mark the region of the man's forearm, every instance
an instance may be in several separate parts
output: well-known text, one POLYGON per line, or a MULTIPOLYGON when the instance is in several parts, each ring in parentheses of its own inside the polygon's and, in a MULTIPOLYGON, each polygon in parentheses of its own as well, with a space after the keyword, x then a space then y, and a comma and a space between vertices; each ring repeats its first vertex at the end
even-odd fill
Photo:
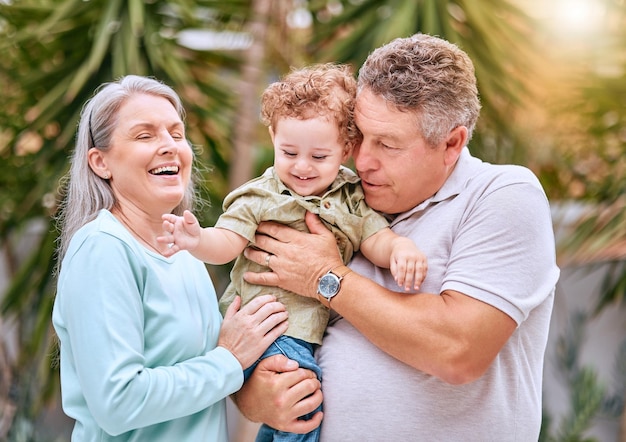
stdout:
POLYGON ((391 291, 354 272, 344 276, 340 293, 331 300, 331 306, 375 345, 395 358, 415 368, 453 384, 465 383, 474 380, 486 370, 517 325, 511 318, 496 308, 457 292, 447 292, 440 295, 430 294, 406 294, 391 291))

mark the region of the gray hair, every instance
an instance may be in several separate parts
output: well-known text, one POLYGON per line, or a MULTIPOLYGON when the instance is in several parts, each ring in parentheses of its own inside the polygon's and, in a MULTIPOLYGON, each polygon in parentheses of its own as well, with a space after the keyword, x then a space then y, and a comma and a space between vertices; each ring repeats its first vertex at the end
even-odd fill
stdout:
POLYGON ((358 81, 358 92, 366 89, 383 98, 400 110, 414 113, 419 128, 428 144, 435 146, 446 138, 450 131, 459 126, 465 126, 468 130, 468 141, 471 137, 481 109, 473 64, 468 55, 455 45, 437 37, 423 34, 416 34, 406 38, 398 38, 372 52, 359 70, 358 81))
MULTIPOLYGON (((148 94, 167 99, 175 108, 180 118, 184 121, 185 113, 181 100, 174 90, 156 79, 133 75, 128 75, 114 82, 105 83, 97 88, 94 95, 83 107, 79 121, 75 148, 71 157, 70 170, 61 183, 65 194, 57 220, 60 231, 58 254, 58 263, 62 260, 72 237, 77 230, 95 218, 100 210, 113 208, 117 202, 109 182, 93 172, 88 163, 88 152, 93 147, 103 151, 110 149, 110 140, 118 122, 117 117, 120 107, 131 97, 138 94, 148 94)), ((195 185, 192 178, 186 191, 182 202, 172 212, 179 215, 186 209, 191 209, 195 201, 195 185)))

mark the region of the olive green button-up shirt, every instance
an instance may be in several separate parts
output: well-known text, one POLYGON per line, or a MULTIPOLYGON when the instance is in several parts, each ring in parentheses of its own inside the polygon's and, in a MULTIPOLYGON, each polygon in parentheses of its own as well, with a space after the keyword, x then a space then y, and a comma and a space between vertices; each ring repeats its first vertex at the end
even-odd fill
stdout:
MULTIPOLYGON (((344 263, 348 263, 363 241, 381 229, 388 227, 388 223, 384 217, 366 205, 359 178, 349 169, 342 166, 335 181, 323 196, 300 196, 286 187, 280 180, 271 166, 259 177, 252 180, 230 193, 224 200, 224 212, 215 226, 233 231, 246 238, 253 244, 258 224, 262 221, 276 221, 302 231, 308 231, 304 219, 306 210, 316 214, 334 234, 344 263)), ((285 334, 315 344, 321 344, 323 334, 329 318, 329 311, 318 300, 300 296, 282 289, 249 284, 242 279, 245 271, 261 272, 269 269, 253 262, 240 255, 235 262, 231 274, 231 282, 220 300, 220 309, 224 312, 235 296, 240 295, 244 304, 255 297, 264 294, 273 294, 285 305, 289 313, 289 328, 285 334)))

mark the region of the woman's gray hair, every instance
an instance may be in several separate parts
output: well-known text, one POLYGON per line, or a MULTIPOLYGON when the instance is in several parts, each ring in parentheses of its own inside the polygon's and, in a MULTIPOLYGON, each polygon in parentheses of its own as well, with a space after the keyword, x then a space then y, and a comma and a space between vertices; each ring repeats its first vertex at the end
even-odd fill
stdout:
MULTIPOLYGON (((118 122, 117 117, 120 107, 131 97, 138 94, 147 94, 165 98, 173 105, 181 119, 185 120, 185 112, 180 98, 172 88, 153 78, 133 75, 127 75, 114 82, 104 83, 96 90, 94 95, 83 107, 79 121, 75 147, 71 159, 69 173, 61 180, 64 196, 57 219, 60 230, 58 257, 59 265, 63 258, 72 237, 77 230, 95 218, 100 210, 113 208, 117 202, 109 182, 93 172, 88 163, 88 152, 93 147, 106 152, 110 147, 111 138, 118 122)), ((182 201, 173 213, 180 215, 186 209, 191 209, 195 201, 195 186, 192 178, 182 201)))
POLYGON ((471 137, 481 109, 473 64, 468 55, 455 45, 440 38, 422 34, 416 34, 410 37, 396 39, 372 52, 359 70, 358 81, 358 92, 366 89, 390 102, 399 110, 414 113, 416 117, 416 122, 427 143, 434 146, 443 141, 454 127, 465 126, 468 130, 468 141, 471 137))

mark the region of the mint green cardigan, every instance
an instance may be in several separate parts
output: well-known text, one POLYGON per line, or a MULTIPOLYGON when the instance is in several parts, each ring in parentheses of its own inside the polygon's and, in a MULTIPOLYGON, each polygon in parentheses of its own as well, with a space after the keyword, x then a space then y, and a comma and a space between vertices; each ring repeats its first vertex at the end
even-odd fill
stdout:
POLYGON ((243 382, 242 367, 231 353, 216 345, 222 319, 218 309, 215 291, 204 264, 183 251, 168 259, 142 247, 110 213, 105 210, 75 234, 62 263, 53 313, 53 324, 59 339, 62 401, 65 413, 76 421, 72 436, 72 441, 227 441, 225 398, 240 388, 243 382))

